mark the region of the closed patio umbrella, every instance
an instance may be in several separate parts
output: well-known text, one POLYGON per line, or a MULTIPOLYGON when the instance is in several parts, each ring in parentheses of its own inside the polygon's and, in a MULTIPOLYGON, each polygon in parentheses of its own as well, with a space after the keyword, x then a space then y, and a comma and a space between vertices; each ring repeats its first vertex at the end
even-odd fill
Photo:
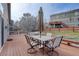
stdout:
POLYGON ((43 11, 41 6, 40 9, 38 13, 38 20, 39 26, 40 36, 41 38, 41 33, 42 33, 44 29, 43 20, 43 11))

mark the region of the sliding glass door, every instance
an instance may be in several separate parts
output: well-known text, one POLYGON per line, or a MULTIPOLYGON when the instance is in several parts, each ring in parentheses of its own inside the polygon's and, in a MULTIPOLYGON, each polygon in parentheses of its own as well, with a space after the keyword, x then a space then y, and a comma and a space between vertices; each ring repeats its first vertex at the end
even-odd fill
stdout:
POLYGON ((4 42, 4 20, 1 16, 2 21, 2 25, 1 28, 2 26, 2 30, 1 33, 2 31, 2 35, 1 46, 3 46, 4 42))
POLYGON ((1 16, 0 14, 0 46, 3 46, 4 42, 4 20, 1 16))

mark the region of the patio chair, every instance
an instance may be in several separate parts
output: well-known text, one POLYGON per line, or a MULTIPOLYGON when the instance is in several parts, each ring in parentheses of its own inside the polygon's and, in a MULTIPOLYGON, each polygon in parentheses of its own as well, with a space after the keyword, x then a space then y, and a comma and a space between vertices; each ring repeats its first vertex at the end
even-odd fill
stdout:
POLYGON ((59 47, 62 40, 63 36, 56 36, 54 40, 49 41, 48 45, 47 43, 46 46, 49 50, 47 54, 50 55, 53 54, 55 48, 59 47), (52 54, 50 54, 50 53, 51 53, 52 54))
POLYGON ((39 41, 32 40, 34 39, 26 35, 25 36, 27 42, 30 46, 30 48, 26 51, 31 54, 32 54, 36 52, 36 51, 35 47, 40 44, 37 42, 39 41))
POLYGON ((29 35, 39 35, 39 32, 30 32, 29 35))
POLYGON ((52 33, 47 33, 46 35, 51 37, 52 35, 52 33))

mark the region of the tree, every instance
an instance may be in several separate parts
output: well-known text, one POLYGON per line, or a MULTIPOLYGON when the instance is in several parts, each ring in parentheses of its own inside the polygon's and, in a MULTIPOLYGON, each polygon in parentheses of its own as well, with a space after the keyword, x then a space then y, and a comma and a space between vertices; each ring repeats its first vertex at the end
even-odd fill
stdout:
POLYGON ((37 26, 36 18, 33 16, 30 15, 32 14, 27 13, 25 14, 24 14, 21 18, 19 23, 21 28, 24 32, 28 32, 35 31, 37 26))

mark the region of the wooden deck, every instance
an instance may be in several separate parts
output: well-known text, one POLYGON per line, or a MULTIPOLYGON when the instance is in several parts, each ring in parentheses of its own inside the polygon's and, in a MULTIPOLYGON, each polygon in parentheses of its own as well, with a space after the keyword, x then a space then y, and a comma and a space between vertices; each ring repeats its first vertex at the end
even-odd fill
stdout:
MULTIPOLYGON (((23 34, 19 34, 21 35, 14 35, 10 36, 10 37, 14 39, 12 41, 8 41, 5 43, 3 48, 0 54, 0 56, 43 56, 43 55, 39 50, 37 53, 33 54, 28 54, 27 51, 28 47, 29 49, 29 45, 27 43, 25 38, 23 34)), ((72 47, 62 44, 60 44, 62 45, 58 48, 54 50, 60 55, 58 56, 79 56, 79 48, 72 47)), ((54 55, 56 55, 55 53, 54 55)), ((47 55, 46 54, 46 56, 47 56, 47 55)))

